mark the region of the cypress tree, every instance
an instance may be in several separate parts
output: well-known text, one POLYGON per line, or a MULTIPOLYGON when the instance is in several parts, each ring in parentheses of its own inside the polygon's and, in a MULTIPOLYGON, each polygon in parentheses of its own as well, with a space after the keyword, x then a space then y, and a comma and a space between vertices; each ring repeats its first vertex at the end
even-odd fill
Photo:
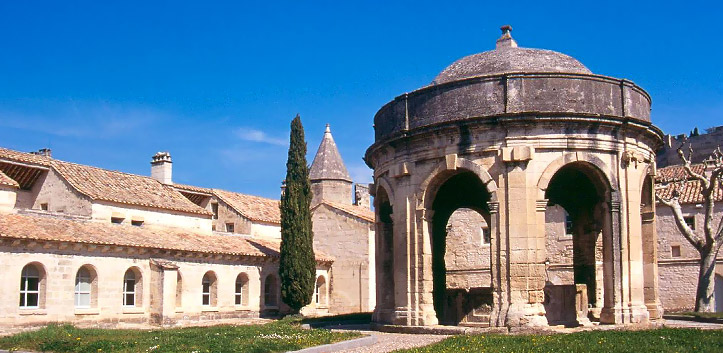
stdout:
POLYGON ((310 304, 314 289, 316 268, 313 246, 313 237, 310 207, 312 196, 309 177, 309 168, 306 161, 306 145, 302 123, 298 113, 291 123, 290 143, 287 162, 286 187, 281 199, 280 207, 281 219, 281 241, 279 274, 281 283, 281 298, 296 314, 304 306, 310 304))

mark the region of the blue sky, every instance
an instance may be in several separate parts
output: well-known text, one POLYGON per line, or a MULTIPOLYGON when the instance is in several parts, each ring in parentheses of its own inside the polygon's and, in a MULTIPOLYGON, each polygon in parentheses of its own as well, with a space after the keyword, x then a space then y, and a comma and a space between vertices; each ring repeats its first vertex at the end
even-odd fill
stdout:
POLYGON ((1 1, 0 12, 0 146, 25 151, 51 147, 55 158, 139 174, 148 174, 150 157, 157 151, 170 151, 174 161, 174 178, 176 182, 276 197, 284 174, 290 120, 299 112, 305 125, 310 162, 322 136, 325 123, 330 123, 336 142, 354 179, 369 182, 371 175, 361 158, 373 139, 372 118, 377 109, 396 96, 428 84, 440 70, 462 56, 492 49, 503 24, 512 24, 519 46, 551 49, 574 56, 595 73, 631 79, 653 96, 653 122, 668 133, 676 134, 723 124, 723 6, 718 2, 553 2, 357 1, 232 2, 126 1, 115 4, 99 1, 1 1))

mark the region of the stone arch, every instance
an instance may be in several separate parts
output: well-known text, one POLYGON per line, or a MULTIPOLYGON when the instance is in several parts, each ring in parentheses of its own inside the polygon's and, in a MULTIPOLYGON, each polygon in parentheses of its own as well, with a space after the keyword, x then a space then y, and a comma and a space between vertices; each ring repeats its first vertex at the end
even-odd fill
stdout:
MULTIPOLYGON (((381 176, 375 179, 375 187, 377 191, 381 188, 385 191, 390 202, 394 200, 394 191, 391 185, 387 179, 386 177, 381 176)), ((375 199, 376 197, 376 192, 375 194, 375 199)))
MULTIPOLYGON (((482 298, 492 297, 491 291, 500 289, 493 285, 472 288, 460 292, 447 285, 445 252, 447 239, 446 230, 449 218, 456 208, 466 208, 476 211, 483 217, 488 225, 491 239, 490 250, 494 248, 499 241, 497 203, 497 186, 494 180, 484 167, 471 160, 451 155, 434 167, 420 184, 416 192, 417 202, 417 210, 418 236, 422 238, 425 253, 432 253, 431 257, 422 258, 423 263, 422 272, 431 274, 424 277, 434 278, 432 285, 424 290, 432 295, 422 296, 422 304, 434 307, 433 313, 438 321, 453 325, 480 319, 471 315, 472 310, 478 311, 476 305, 487 305, 486 299, 482 302, 482 298), (465 188, 470 188, 469 198, 454 200, 457 193, 464 193, 465 188)), ((495 264, 497 254, 490 253, 490 262, 495 264)), ((496 273, 492 270, 491 280, 494 284, 496 273)), ((482 320, 489 320, 489 316, 485 316, 482 320)))
POLYGON ((84 264, 77 269, 75 278, 74 299, 76 308, 95 308, 98 304, 98 276, 96 267, 90 264, 84 264))
POLYGON ((378 183, 374 200, 376 220, 375 225, 375 262, 376 292, 377 304, 374 311, 374 320, 380 322, 391 322, 391 318, 395 309, 395 280, 394 275, 395 263, 393 201, 392 190, 389 183, 384 178, 377 178, 378 183))
POLYGON ((432 202, 434 201, 434 196, 437 192, 440 186, 450 177, 457 173, 459 169, 467 170, 475 174, 486 188, 490 195, 490 202, 497 202, 497 187, 496 183, 490 174, 480 165, 466 158, 456 158, 453 164, 454 168, 450 168, 446 160, 441 162, 435 166, 418 187, 416 193, 418 196, 418 207, 423 207, 427 209, 431 209, 432 202))
POLYGON ((547 189, 553 176, 563 167, 568 164, 576 162, 585 162, 593 166, 597 172, 593 175, 599 180, 595 180, 604 183, 607 187, 611 194, 610 196, 612 201, 619 201, 620 199, 618 188, 618 181, 614 174, 610 173, 611 167, 601 159, 593 154, 575 152, 565 153, 565 154, 548 164, 538 180, 538 200, 543 200, 547 189))
POLYGON ((21 270, 19 291, 20 297, 20 309, 40 309, 45 308, 46 295, 47 289, 48 274, 45 266, 40 262, 34 261, 24 265, 21 270))
POLYGON ((328 281, 324 275, 317 276, 315 283, 315 298, 314 302, 317 307, 325 307, 329 305, 328 298, 328 289, 327 285, 328 281))

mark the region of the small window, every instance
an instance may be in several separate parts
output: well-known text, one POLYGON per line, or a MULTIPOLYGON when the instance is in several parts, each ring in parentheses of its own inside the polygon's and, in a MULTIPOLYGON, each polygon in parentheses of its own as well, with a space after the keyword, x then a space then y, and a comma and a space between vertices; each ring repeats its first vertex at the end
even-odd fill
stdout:
POLYGON ((211 202, 211 206, 213 215, 213 219, 218 219, 218 203, 214 203, 216 202, 212 203, 211 202))
POLYGON ((202 283, 202 306, 216 306, 216 278, 213 272, 208 272, 203 276, 202 283))
POLYGON ((693 216, 686 216, 685 218, 684 216, 684 221, 690 228, 690 229, 694 230, 696 229, 695 224, 695 217, 693 216))
POLYGON ((48 209, 48 203, 41 203, 40 206, 41 210, 46 211, 48 211, 49 207, 48 209))
POLYGON ((181 308, 182 306, 183 288, 183 284, 182 277, 180 273, 181 272, 177 272, 176 294, 176 300, 175 304, 176 308, 181 308))
POLYGON ((29 264, 23 268, 21 273, 20 296, 20 308, 29 309, 40 308, 41 290, 41 273, 36 266, 29 264))
POLYGON ((92 306, 93 286, 93 276, 90 270, 86 267, 81 267, 78 271, 76 275, 75 284, 75 308, 89 308, 92 306))
POLYGON ((276 307, 278 304, 278 286, 277 281, 274 275, 268 275, 265 280, 264 287, 264 305, 268 307, 276 307))
POLYGON ((572 237, 574 228, 573 227, 573 222, 572 218, 566 210, 565 213, 565 234, 572 237))
POLYGON ((124 276, 123 291, 123 306, 138 306, 139 302, 139 297, 140 287, 139 283, 140 279, 132 268, 126 271, 124 276))
POLYGON ((490 244, 491 240, 491 233, 489 228, 487 227, 482 227, 481 229, 482 239, 482 243, 483 245, 487 245, 490 244))
POLYGON ((244 306, 248 305, 248 278, 246 274, 242 273, 237 276, 235 284, 235 291, 234 295, 235 299, 234 304, 238 306, 244 306))
POLYGON ((139 227, 143 225, 144 221, 138 220, 132 220, 131 223, 133 226, 137 226, 139 227))
POLYGON ((233 233, 234 231, 234 223, 226 223, 226 232, 233 233))
POLYGON ((679 245, 675 245, 671 246, 671 257, 681 257, 681 249, 679 245))
POLYGON ((118 217, 111 217, 111 222, 114 224, 121 224, 124 220, 124 218, 118 217))

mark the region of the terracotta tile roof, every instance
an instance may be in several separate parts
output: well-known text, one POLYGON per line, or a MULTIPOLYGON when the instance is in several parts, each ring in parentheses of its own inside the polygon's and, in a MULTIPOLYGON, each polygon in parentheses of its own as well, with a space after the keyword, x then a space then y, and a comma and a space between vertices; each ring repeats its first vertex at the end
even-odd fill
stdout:
POLYGON ((243 216, 251 220, 271 223, 280 224, 280 201, 256 196, 237 193, 219 189, 212 189, 213 193, 221 200, 237 211, 243 216))
MULTIPOLYGON (((88 220, 76 220, 40 215, 10 214, 0 216, 0 238, 27 239, 103 245, 128 246, 146 248, 244 256, 269 257, 275 258, 279 257, 280 242, 270 240, 252 239, 241 236, 196 233, 186 230, 175 228, 158 228, 111 224, 88 220)), ((316 255, 317 261, 332 261, 331 257, 321 253, 316 255)))
POLYGON ((13 179, 9 177, 1 171, 0 172, 0 185, 13 187, 14 188, 19 188, 19 186, 18 182, 13 179))
MULTIPOLYGON (((679 201, 682 204, 694 204, 703 203, 704 199, 701 192, 702 188, 698 180, 687 180, 689 181, 673 182, 663 185, 658 185, 656 188, 656 194, 661 197, 667 199, 672 197, 674 190, 677 189, 680 194, 679 201)), ((717 202, 723 201, 723 185, 719 184, 719 188, 714 195, 716 203, 717 202)))
MULTIPOLYGON (((656 177, 656 183, 668 183, 668 182, 685 180, 689 179, 687 174, 682 165, 675 165, 662 168, 658 169, 656 177)), ((704 164, 695 164, 690 167, 695 172, 701 174, 704 172, 705 168, 704 164)))
POLYGON ((0 147, 0 158, 8 159, 20 162, 35 164, 43 166, 49 167, 53 159, 45 156, 22 152, 12 150, 0 147))
POLYGON ((372 223, 375 221, 375 215, 373 211, 367 208, 349 204, 349 205, 325 200, 318 204, 314 209, 318 207, 319 205, 324 204, 330 207, 341 211, 346 213, 350 215, 372 223))
POLYGON ((5 149, 0 149, 0 158, 52 167, 74 188, 79 192, 93 199, 125 204, 142 206, 198 214, 211 215, 211 212, 204 209, 193 203, 172 187, 164 185, 156 180, 149 177, 125 173, 62 161, 42 156, 5 149))
POLYGON ((181 191, 186 191, 195 193, 208 194, 210 194, 209 195, 213 193, 212 189, 194 186, 191 185, 179 184, 174 183, 173 186, 181 191))

